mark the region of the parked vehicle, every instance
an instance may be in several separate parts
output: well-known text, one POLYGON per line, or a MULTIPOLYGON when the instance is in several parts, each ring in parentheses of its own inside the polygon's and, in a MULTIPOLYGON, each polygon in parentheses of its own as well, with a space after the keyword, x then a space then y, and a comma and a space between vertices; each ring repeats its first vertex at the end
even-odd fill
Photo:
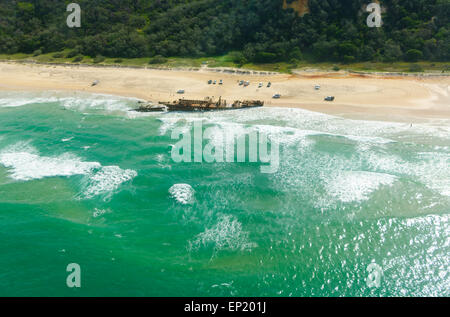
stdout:
POLYGON ((213 83, 215 86, 217 83, 217 81, 215 79, 213 83))
POLYGON ((185 92, 185 90, 181 89, 177 91, 177 94, 184 94, 185 92))
POLYGON ((259 83, 258 88, 259 88, 263 87, 263 83, 259 83))
POLYGON ((320 90, 321 86, 320 85, 316 85, 315 88, 315 90, 320 90))
POLYGON ((267 85, 268 89, 269 88, 271 87, 271 83, 270 81, 267 85))
POLYGON ((208 80, 208 83, 209 85, 212 84, 212 80, 208 80))
POLYGON ((242 80, 241 81, 240 79, 239 84, 241 87, 244 83, 244 81, 242 80))
POLYGON ((244 87, 246 87, 250 85, 250 82, 249 81, 245 81, 244 83, 244 87))
POLYGON ((273 97, 273 99, 280 99, 281 98, 281 94, 274 94, 273 97))
POLYGON ((333 96, 328 96, 323 100, 328 101, 334 101, 335 99, 335 97, 333 96))
POLYGON ((223 80, 222 79, 219 81, 219 85, 222 85, 223 84, 223 80))

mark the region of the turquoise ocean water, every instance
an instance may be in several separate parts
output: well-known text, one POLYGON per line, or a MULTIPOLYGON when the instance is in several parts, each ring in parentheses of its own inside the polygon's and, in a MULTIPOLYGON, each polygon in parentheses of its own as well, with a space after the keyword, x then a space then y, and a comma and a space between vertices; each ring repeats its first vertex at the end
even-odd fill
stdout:
POLYGON ((296 109, 267 108, 215 113, 138 114, 128 111, 137 101, 113 96, 55 92, 0 92, 0 296, 405 296, 450 296, 450 121, 438 120, 416 124, 352 120, 296 109), (178 141, 170 139, 173 128, 191 130, 194 122, 198 120, 227 134, 236 136, 251 131, 265 132, 280 144, 280 166, 275 174, 262 174, 259 163, 175 163, 171 157, 171 147, 178 141), (81 288, 68 289, 66 265, 77 262, 81 268, 81 288), (367 267, 374 262, 383 270, 378 287, 369 287, 367 267))

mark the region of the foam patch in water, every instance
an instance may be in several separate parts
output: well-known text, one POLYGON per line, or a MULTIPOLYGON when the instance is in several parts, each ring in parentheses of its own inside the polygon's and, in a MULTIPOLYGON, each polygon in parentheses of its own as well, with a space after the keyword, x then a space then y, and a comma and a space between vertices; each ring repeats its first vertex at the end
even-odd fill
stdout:
POLYGON ((121 184, 131 180, 132 179, 137 176, 137 172, 130 169, 124 170, 117 166, 105 166, 95 173, 91 174, 89 177, 89 184, 87 188, 84 193, 84 198, 93 198, 94 196, 110 194, 114 191, 118 189, 121 184))
POLYGON ((369 172, 361 171, 342 171, 324 179, 327 192, 327 195, 333 199, 336 199, 345 203, 356 201, 363 201, 369 199, 371 193, 383 185, 392 185, 397 178, 393 175, 369 172))
POLYGON ((194 200, 194 196, 195 192, 193 188, 188 184, 174 184, 169 190, 170 195, 178 202, 183 205, 192 204, 194 200))
POLYGON ((243 231, 241 223, 234 217, 230 215, 224 215, 219 218, 218 223, 211 228, 206 230, 195 237, 195 239, 189 242, 189 248, 191 251, 210 246, 213 247, 215 253, 222 250, 241 251, 250 250, 258 245, 254 243, 249 242, 248 232, 243 231))

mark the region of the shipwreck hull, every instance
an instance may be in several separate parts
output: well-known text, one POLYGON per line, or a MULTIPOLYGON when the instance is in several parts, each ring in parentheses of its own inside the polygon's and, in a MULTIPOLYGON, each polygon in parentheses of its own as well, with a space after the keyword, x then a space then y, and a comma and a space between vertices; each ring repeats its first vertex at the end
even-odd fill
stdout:
POLYGON ((204 100, 193 100, 179 99, 178 101, 170 102, 160 102, 157 106, 149 104, 145 104, 136 109, 135 111, 142 112, 157 112, 161 111, 178 112, 199 112, 222 111, 242 109, 261 107, 264 107, 264 102, 257 100, 252 100, 236 101, 231 105, 227 105, 226 101, 220 98, 216 103, 209 97, 204 100))
POLYGON ((251 108, 262 107, 262 105, 252 105, 236 107, 215 107, 195 106, 197 105, 190 106, 174 104, 167 104, 166 106, 168 110, 168 111, 189 112, 204 112, 219 111, 223 111, 234 110, 251 108))

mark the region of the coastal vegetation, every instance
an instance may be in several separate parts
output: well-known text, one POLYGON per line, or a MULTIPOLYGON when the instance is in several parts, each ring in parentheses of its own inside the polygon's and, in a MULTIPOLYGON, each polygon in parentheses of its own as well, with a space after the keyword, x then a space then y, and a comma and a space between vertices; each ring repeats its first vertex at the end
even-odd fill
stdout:
POLYGON ((206 62, 210 67, 219 66, 263 68, 285 72, 313 63, 319 67, 338 65, 344 69, 351 68, 377 70, 445 70, 450 59, 450 0, 417 0, 403 1, 389 0, 379 1, 383 9, 383 25, 379 28, 369 28, 366 23, 368 13, 363 9, 371 0, 311 0, 307 1, 279 0, 224 0, 220 1, 206 0, 189 1, 185 0, 77 0, 82 9, 82 23, 80 28, 68 28, 66 24, 66 6, 71 1, 49 0, 24 0, 20 1, 4 0, 0 6, 0 57, 11 59, 22 56, 45 62, 59 62, 133 65, 137 66, 154 65, 199 67, 206 62), (411 67, 412 63, 421 67, 411 67))
POLYGON ((0 60, 50 64, 89 65, 121 67, 141 67, 170 69, 171 68, 187 68, 196 70, 202 67, 217 68, 237 68, 285 73, 291 73, 296 70, 303 69, 316 69, 319 71, 334 71, 332 72, 345 71, 378 72, 399 72, 403 73, 410 72, 445 73, 450 73, 450 62, 445 62, 420 61, 415 63, 402 61, 396 62, 358 62, 347 64, 328 62, 310 62, 305 60, 299 61, 294 64, 285 62, 267 63, 263 64, 255 63, 238 64, 233 61, 233 54, 228 54, 221 56, 199 57, 170 57, 159 60, 160 57, 122 58, 105 57, 103 61, 99 63, 94 62, 95 57, 80 55, 69 58, 65 57, 67 50, 56 53, 49 53, 36 56, 32 54, 17 53, 15 54, 0 54, 0 60))

